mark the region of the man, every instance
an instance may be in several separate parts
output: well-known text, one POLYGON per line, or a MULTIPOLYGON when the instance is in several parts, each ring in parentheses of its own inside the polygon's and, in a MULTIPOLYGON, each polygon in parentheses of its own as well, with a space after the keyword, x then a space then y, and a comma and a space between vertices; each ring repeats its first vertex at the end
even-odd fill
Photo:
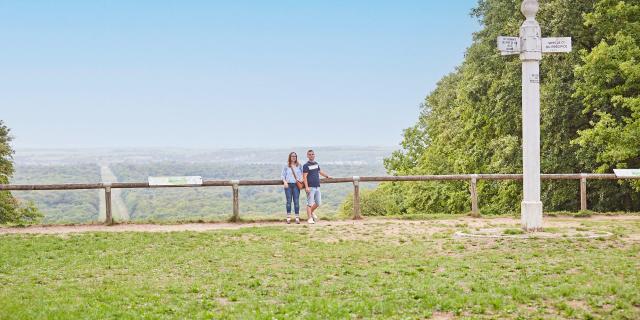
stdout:
POLYGON ((315 160, 315 154, 313 150, 309 150, 307 153, 308 162, 303 165, 303 179, 307 196, 307 211, 308 223, 314 224, 318 219, 314 212, 321 204, 320 179, 320 175, 326 178, 331 178, 326 173, 321 170, 319 164, 315 160))

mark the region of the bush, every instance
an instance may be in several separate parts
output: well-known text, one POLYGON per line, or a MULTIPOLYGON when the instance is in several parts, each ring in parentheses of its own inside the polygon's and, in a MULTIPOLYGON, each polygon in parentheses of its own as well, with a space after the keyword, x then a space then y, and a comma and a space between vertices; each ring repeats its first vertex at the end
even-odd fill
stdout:
MULTIPOLYGON (((396 215, 401 214, 401 209, 399 203, 399 199, 388 189, 392 186, 389 184, 381 184, 378 188, 370 190, 360 190, 360 208, 363 216, 377 216, 396 215)), ((339 210, 339 215, 343 217, 349 217, 353 216, 353 192, 342 203, 339 210)))
MULTIPOLYGON (((0 191, 0 224, 26 224, 39 222, 43 216, 37 209, 33 203, 22 204, 8 191, 0 191)), ((14 152, 10 145, 12 138, 10 135, 10 129, 0 119, 0 184, 7 184, 14 171, 12 154, 14 152)))
POLYGON ((36 207, 33 202, 21 203, 16 199, 7 191, 2 191, 0 194, 0 224, 33 224, 38 223, 43 219, 43 215, 36 207))

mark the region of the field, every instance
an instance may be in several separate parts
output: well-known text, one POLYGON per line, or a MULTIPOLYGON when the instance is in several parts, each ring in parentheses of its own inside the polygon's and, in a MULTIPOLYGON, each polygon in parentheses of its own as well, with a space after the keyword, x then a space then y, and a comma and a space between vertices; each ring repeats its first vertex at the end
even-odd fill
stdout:
MULTIPOLYGON (((187 225, 180 232, 101 232, 67 233, 84 230, 152 230, 144 226, 120 225, 113 229, 101 226, 52 227, 61 230, 42 228, 0 229, 0 319, 85 318, 116 319, 194 318, 201 319, 251 318, 266 319, 299 318, 322 319, 366 318, 419 319, 483 318, 640 319, 640 216, 576 218, 548 218, 546 224, 550 233, 561 233, 569 227, 586 232, 611 232, 613 237, 591 239, 474 239, 453 237, 455 231, 471 231, 481 228, 517 228, 519 222, 512 218, 473 219, 460 216, 446 219, 418 220, 367 219, 363 222, 341 221, 324 221, 317 225, 289 225, 268 223, 239 225, 219 224, 187 225), (8 232, 64 232, 59 234, 1 234, 8 232)), ((178 226, 164 226, 165 230, 180 230, 178 226)))
MULTIPOLYGON (((154 149, 132 150, 128 149, 104 150, 85 149, 75 150, 36 150, 16 152, 16 172, 10 183, 18 184, 121 182, 144 182, 151 176, 166 176, 199 175, 206 179, 219 180, 244 179, 279 179, 289 149, 176 150, 154 149)), ((113 214, 117 221, 128 220, 139 222, 155 221, 162 222, 203 220, 208 221, 227 220, 232 214, 231 188, 214 187, 210 188, 164 189, 114 189, 112 196, 113 202, 113 214)), ((79 191, 19 191, 11 192, 22 201, 33 201, 44 216, 43 223, 52 224, 85 223, 104 221, 105 209, 103 190, 83 190, 79 191)), ((391 152, 391 148, 377 147, 327 147, 318 149, 324 170, 336 177, 387 175, 381 160, 391 152)), ((284 195, 281 187, 277 186, 240 187, 240 208, 242 216, 260 219, 280 217, 284 214, 284 195)), ((351 184, 324 185, 322 213, 335 215, 344 199, 354 190, 351 184)), ((374 188, 376 184, 362 184, 362 189, 374 188)), ((297 148, 301 155, 304 149, 297 148)))
MULTIPOLYGON (((100 198, 103 192, 96 190, 69 190, 67 191, 13 191, 12 194, 23 201, 32 201, 44 215, 43 223, 83 223, 97 221, 100 213, 104 211, 100 204, 100 198)), ((16 167, 16 173, 12 180, 14 184, 85 183, 93 183, 100 182, 100 176, 99 167, 94 164, 67 164, 63 165, 20 165, 16 167)))

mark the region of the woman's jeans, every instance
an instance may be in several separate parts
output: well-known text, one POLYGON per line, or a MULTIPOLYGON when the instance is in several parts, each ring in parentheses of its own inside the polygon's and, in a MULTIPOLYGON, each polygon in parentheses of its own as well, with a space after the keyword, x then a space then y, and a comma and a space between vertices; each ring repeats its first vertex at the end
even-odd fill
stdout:
POLYGON ((299 204, 299 199, 300 191, 295 183, 288 183, 289 187, 287 188, 283 188, 286 196, 286 209, 288 217, 291 213, 291 203, 293 199, 295 213, 296 216, 299 216, 300 205, 299 204))

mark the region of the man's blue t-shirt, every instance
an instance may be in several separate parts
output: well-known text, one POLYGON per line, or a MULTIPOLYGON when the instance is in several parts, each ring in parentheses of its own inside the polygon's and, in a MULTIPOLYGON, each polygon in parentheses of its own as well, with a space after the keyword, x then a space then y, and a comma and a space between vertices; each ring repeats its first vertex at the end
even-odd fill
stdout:
POLYGON ((303 165, 303 173, 308 173, 307 178, 308 186, 316 188, 320 187, 320 167, 318 163, 310 161, 303 165))

